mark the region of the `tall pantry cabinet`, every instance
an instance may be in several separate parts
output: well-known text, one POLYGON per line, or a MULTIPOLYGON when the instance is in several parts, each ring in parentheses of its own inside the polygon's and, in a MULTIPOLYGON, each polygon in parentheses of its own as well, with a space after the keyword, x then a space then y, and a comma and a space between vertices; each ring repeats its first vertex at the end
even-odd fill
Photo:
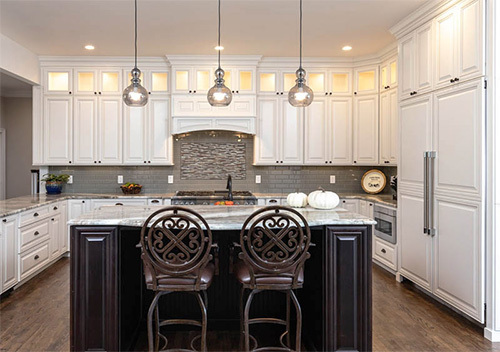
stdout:
POLYGON ((399 274, 415 283, 458 310, 480 322, 484 323, 485 281, 484 231, 485 206, 485 110, 484 45, 484 18, 481 0, 468 0, 460 2, 409 34, 403 35, 399 41, 400 83, 401 100, 399 104, 400 127, 398 211, 399 274), (435 72, 432 82, 428 83, 429 77, 421 72, 424 66, 435 72), (405 58, 412 60, 409 65, 405 58), (429 40, 428 33, 433 33, 429 40))

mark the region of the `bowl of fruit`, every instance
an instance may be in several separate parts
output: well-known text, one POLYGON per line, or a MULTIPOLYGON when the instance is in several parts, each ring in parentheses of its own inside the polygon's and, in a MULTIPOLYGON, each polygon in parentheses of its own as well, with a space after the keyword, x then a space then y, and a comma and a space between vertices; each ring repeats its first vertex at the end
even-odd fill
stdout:
POLYGON ((234 202, 232 201, 219 201, 214 204, 219 206, 220 205, 230 206, 234 205, 234 202))
POLYGON ((126 194, 138 194, 140 193, 142 189, 142 185, 141 185, 134 183, 126 183, 120 187, 123 193, 126 194))

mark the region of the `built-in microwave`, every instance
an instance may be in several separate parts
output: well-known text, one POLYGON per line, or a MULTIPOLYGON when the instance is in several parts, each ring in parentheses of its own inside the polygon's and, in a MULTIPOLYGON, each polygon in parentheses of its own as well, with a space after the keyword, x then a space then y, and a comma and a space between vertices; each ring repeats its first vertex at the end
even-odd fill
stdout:
POLYGON ((384 240, 393 244, 397 244, 397 228, 396 224, 397 214, 397 210, 393 208, 388 207, 375 204, 374 211, 374 219, 377 223, 374 228, 374 235, 384 240))

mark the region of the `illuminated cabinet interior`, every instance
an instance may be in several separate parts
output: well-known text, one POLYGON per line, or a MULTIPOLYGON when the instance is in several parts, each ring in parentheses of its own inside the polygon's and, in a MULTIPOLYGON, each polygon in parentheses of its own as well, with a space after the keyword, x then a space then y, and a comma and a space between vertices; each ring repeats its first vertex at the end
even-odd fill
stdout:
POLYGON ((323 72, 319 73, 311 72, 308 74, 308 78, 307 83, 311 89, 312 89, 315 94, 319 93, 323 93, 326 92, 327 88, 326 83, 326 77, 325 79, 326 74, 323 72))
POLYGON ((46 92, 71 92, 71 70, 62 70, 60 71, 47 71, 47 81, 46 92))
POLYGON ((95 72, 91 71, 92 72, 88 72, 78 71, 76 74, 76 92, 79 93, 92 93, 96 91, 97 90, 95 72))
POLYGON ((397 87, 397 58, 392 59, 387 61, 382 64, 380 68, 380 90, 385 90, 397 87))
POLYGON ((288 94, 288 91, 297 83, 295 82, 296 78, 295 71, 292 70, 288 71, 266 71, 268 70, 259 72, 259 93, 264 94, 268 94, 283 95, 288 94))
POLYGON ((226 86, 234 92, 232 93, 255 93, 255 86, 254 82, 255 76, 255 71, 250 69, 228 68, 224 68, 225 73, 224 77, 226 86))
POLYGON ((181 93, 199 93, 208 91, 213 84, 215 77, 213 68, 196 69, 190 68, 184 69, 174 69, 174 92, 181 93))
POLYGON ((351 78, 352 72, 332 72, 330 75, 331 82, 330 87, 330 92, 334 94, 352 94, 351 83, 351 78))
POLYGON ((100 74, 100 91, 102 92, 113 93, 121 93, 122 89, 121 88, 120 76, 121 76, 119 71, 101 71, 100 74))
POLYGON ((378 92, 378 66, 374 66, 374 67, 358 69, 355 70, 355 94, 373 94, 378 92))
POLYGON ((168 86, 168 72, 151 72, 151 91, 154 92, 159 92, 166 93, 169 91, 168 86))

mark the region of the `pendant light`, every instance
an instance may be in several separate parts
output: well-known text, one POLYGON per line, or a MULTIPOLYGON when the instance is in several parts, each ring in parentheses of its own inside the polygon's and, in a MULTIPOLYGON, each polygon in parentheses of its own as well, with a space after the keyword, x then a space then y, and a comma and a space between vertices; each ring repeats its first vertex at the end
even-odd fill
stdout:
POLYGON ((312 102, 314 98, 314 94, 311 88, 306 85, 306 71, 302 67, 302 0, 300 0, 300 61, 299 68, 296 72, 297 79, 296 80, 296 85, 292 87, 288 94, 288 99, 290 104, 295 107, 305 107, 309 106, 312 102))
POLYGON ((135 0, 135 65, 131 72, 132 80, 131 78, 131 83, 123 92, 123 100, 126 105, 133 107, 141 107, 146 105, 148 101, 148 92, 141 84, 140 75, 141 77, 141 71, 137 67, 137 0, 135 0))
POLYGON ((221 67, 220 62, 220 57, 222 48, 221 46, 220 39, 221 17, 220 10, 221 6, 220 4, 221 0, 218 0, 218 43, 217 47, 218 51, 218 67, 215 73, 215 84, 208 92, 207 97, 208 101, 211 106, 220 107, 228 106, 232 100, 232 94, 230 90, 224 83, 224 71, 221 67))

